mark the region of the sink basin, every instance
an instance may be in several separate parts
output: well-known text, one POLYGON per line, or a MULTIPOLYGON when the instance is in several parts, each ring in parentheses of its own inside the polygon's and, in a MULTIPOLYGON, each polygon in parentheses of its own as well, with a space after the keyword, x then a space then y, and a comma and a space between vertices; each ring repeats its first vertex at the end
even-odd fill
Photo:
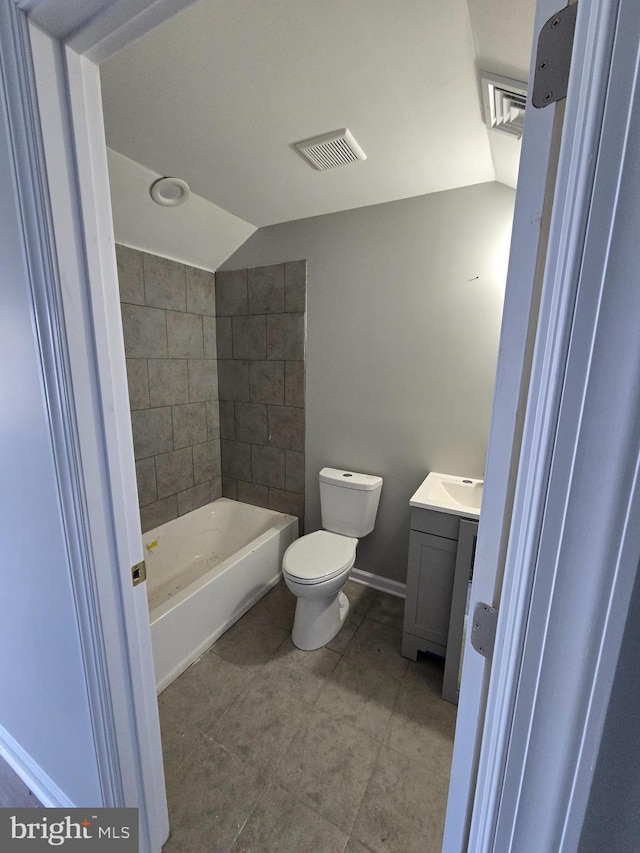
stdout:
POLYGON ((409 505, 477 519, 479 518, 482 499, 483 481, 475 479, 431 472, 411 498, 409 505))

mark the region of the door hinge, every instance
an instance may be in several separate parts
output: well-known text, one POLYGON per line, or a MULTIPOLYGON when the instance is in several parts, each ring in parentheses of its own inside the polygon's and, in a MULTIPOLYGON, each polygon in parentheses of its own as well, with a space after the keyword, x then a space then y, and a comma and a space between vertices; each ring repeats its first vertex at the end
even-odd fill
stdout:
POLYGON ((133 585, 134 587, 146 580, 146 564, 144 560, 131 567, 132 579, 133 585))
POLYGON ((570 67, 577 11, 577 2, 563 8, 549 19, 542 28, 538 39, 532 97, 533 107, 542 108, 565 98, 567 94, 570 67))
POLYGON ((488 659, 492 657, 494 648, 496 633, 498 613, 498 609, 491 606, 483 602, 478 602, 474 609, 471 636, 471 645, 479 654, 488 659))

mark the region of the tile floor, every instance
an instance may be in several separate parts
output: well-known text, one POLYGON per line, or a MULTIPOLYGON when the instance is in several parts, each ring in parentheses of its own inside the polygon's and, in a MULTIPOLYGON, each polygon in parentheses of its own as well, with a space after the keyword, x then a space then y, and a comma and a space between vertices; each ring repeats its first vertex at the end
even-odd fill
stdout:
POLYGON ((441 700, 442 662, 425 657, 413 664, 400 656, 403 600, 349 582, 346 589, 352 609, 342 630, 327 647, 313 652, 299 652, 289 640, 296 600, 282 583, 275 587, 159 697, 167 789, 172 834, 163 853, 268 853, 427 853, 440 851, 457 708, 441 700))

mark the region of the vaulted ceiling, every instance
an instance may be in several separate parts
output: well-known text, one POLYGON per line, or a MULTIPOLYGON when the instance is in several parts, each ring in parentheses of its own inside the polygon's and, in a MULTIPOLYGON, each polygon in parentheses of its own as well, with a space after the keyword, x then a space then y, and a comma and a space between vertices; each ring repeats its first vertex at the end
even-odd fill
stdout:
POLYGON ((193 192, 253 226, 266 225, 495 180, 515 185, 520 142, 487 129, 483 121, 479 69, 527 81, 536 0, 202 0, 124 49, 101 66, 107 146, 160 175, 173 175, 188 181, 193 192), (292 143, 347 126, 367 154, 365 161, 323 172, 312 169, 297 153, 292 143))

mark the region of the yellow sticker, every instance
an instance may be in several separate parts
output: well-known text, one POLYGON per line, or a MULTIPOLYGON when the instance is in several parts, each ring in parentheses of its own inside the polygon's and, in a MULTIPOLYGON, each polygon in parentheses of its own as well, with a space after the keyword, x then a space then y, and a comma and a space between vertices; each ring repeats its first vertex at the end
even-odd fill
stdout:
POLYGON ((157 539, 146 545, 147 550, 150 552, 157 547, 158 543, 157 539))

